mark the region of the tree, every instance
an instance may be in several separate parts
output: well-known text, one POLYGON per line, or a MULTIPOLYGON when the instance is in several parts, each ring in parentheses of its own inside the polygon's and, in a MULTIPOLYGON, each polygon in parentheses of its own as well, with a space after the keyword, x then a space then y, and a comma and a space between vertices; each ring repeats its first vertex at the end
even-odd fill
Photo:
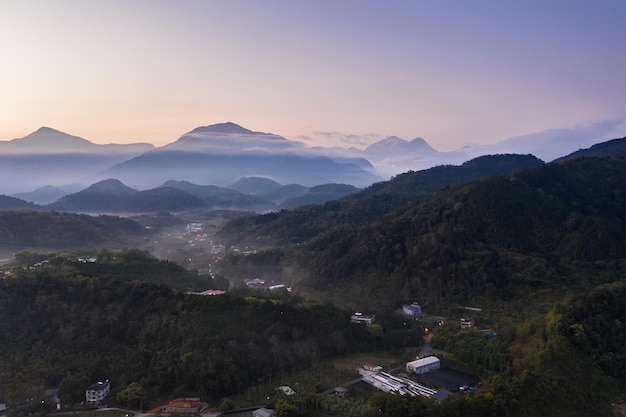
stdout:
POLYGON ((144 388, 137 382, 133 382, 124 389, 117 394, 116 399, 122 404, 130 407, 137 408, 137 407, 141 409, 143 405, 143 402, 147 400, 147 394, 144 388))
POLYGON ((224 412, 229 411, 234 409, 234 401, 229 397, 225 397, 221 402, 219 406, 219 411, 224 412))
POLYGON ((85 391, 88 385, 87 379, 82 375, 68 375, 60 382, 59 391, 59 396, 64 406, 66 406, 79 403, 85 400, 85 391))

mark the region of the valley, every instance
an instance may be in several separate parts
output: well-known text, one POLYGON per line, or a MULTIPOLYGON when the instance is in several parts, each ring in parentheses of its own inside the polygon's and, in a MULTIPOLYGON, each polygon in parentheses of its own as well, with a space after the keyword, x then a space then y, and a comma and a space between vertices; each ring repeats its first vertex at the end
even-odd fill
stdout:
POLYGON ((360 189, 345 187, 289 187, 283 201, 312 191, 324 199, 287 209, 266 197, 285 185, 249 178, 234 189, 172 181, 154 189, 139 191, 118 180, 105 180, 40 207, 13 197, 4 199, 0 222, 3 279, 0 289, 1 340, 0 397, 15 416, 43 415, 57 405, 47 399, 25 407, 26 398, 40 398, 47 389, 58 389, 62 410, 78 410, 88 385, 109 379, 111 388, 106 403, 136 409, 161 406, 174 398, 200 398, 215 410, 228 411, 257 406, 275 410, 280 416, 478 415, 482 416, 611 415, 611 405, 626 395, 625 321, 626 275, 625 161, 618 152, 624 139, 602 147, 603 157, 579 155, 547 164, 531 156, 507 155, 484 156, 459 165, 411 171, 360 189), (438 399, 406 394, 413 388, 397 387, 408 363, 425 354, 437 359, 447 373, 411 377, 430 390, 449 393, 438 399), (367 364, 384 366, 383 385, 393 387, 386 394, 359 380, 357 368, 367 364), (454 374, 471 376, 469 382, 442 382, 454 374), (250 191, 267 186, 263 206, 250 191), (292 387, 298 395, 276 393, 279 386, 292 387), (337 394, 318 395, 355 380, 337 394))

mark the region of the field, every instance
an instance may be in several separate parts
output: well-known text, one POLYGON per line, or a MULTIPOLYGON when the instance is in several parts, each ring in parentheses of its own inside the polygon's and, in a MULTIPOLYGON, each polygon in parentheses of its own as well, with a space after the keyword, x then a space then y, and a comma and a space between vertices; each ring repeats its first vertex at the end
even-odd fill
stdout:
MULTIPOLYGON (((309 391, 320 392, 331 389, 342 384, 360 377, 357 369, 364 364, 374 364, 379 365, 386 369, 403 365, 398 357, 386 352, 370 352, 344 356, 323 361, 315 365, 311 369, 291 375, 283 375, 248 389, 233 398, 237 409, 254 406, 262 406, 268 403, 277 394, 276 387, 285 385, 289 386, 297 392, 305 392, 309 391)), ((349 388, 356 393, 369 393, 371 389, 367 386, 362 390, 361 383, 349 388)))

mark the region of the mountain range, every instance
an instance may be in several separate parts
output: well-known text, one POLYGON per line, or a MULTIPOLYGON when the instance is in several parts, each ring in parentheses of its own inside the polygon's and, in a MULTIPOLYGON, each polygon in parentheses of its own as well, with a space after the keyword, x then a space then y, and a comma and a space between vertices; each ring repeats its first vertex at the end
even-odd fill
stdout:
MULTIPOLYGON (((426 169, 438 165, 456 165, 480 155, 503 153, 531 153, 544 160, 550 160, 569 152, 555 153, 542 150, 542 135, 513 138, 492 146, 465 148, 452 152, 438 152, 422 138, 407 140, 394 136, 383 139, 362 150, 314 147, 273 134, 253 131, 229 122, 195 128, 173 142, 157 148, 147 143, 98 145, 82 138, 44 127, 22 138, 0 142, 0 174, 4 180, 0 186, 0 193, 27 198, 39 204, 48 204, 63 195, 51 187, 69 192, 75 192, 99 181, 114 178, 138 190, 153 189, 168 181, 185 181, 195 184, 227 187, 247 177, 264 178, 283 185, 296 184, 307 188, 330 183, 351 185, 358 188, 363 188, 404 172, 426 169), (40 190, 32 196, 26 194, 40 190), (524 152, 530 149, 538 152, 524 152)), ((593 137, 587 137, 585 141, 575 136, 572 143, 566 142, 568 132, 549 132, 552 137, 551 148, 567 149, 585 143, 594 144, 593 137)))
MULTIPOLYGON (((295 184, 283 186, 265 178, 247 178, 232 186, 245 190, 258 184, 264 184, 267 192, 251 193, 243 193, 231 188, 227 188, 210 185, 199 185, 184 181, 170 180, 155 188, 140 191, 130 187, 116 179, 102 180, 74 193, 65 193, 61 190, 51 186, 40 188, 41 195, 36 192, 22 193, 24 197, 40 200, 60 193, 64 194, 50 203, 38 204, 12 196, 0 195, 0 211, 8 211, 26 209, 41 211, 51 211, 102 214, 106 213, 131 214, 165 212, 180 212, 197 209, 220 210, 237 210, 260 213, 312 204, 321 204, 359 191, 357 187, 341 184, 327 184, 309 188, 295 184)), ((262 189, 264 185, 260 185, 257 190, 262 189)))
MULTIPOLYGON (((94 355, 107 359, 92 366, 94 376, 107 366, 114 380, 140 380, 167 395, 177 390, 177 383, 187 392, 207 391, 205 381, 227 381, 208 388, 220 398, 241 391, 249 383, 264 382, 263 377, 279 359, 284 364, 314 363, 325 349, 331 357, 356 352, 389 351, 395 358, 417 354, 428 317, 410 318, 398 314, 400 304, 418 302, 427 313, 437 315, 432 345, 446 366, 477 374, 482 382, 472 394, 456 393, 441 404, 411 401, 423 410, 426 403, 439 415, 581 416, 614 414, 609 405, 623 398, 626 365, 623 298, 626 294, 626 165, 625 138, 602 143, 547 163, 532 155, 484 155, 462 163, 408 171, 358 190, 344 184, 328 184, 310 187, 253 176, 232 181, 229 189, 172 179, 146 190, 137 190, 116 179, 103 179, 50 205, 61 210, 143 210, 148 207, 178 210, 182 205, 212 207, 211 201, 274 204, 267 196, 306 189, 307 194, 349 193, 342 198, 321 204, 234 219, 217 237, 237 242, 257 241, 257 251, 233 252, 216 262, 213 254, 190 250, 209 261, 214 274, 236 284, 251 276, 293 285, 293 292, 253 294, 243 285, 220 297, 199 297, 169 291, 153 282, 172 284, 180 275, 172 261, 156 263, 136 249, 118 254, 99 248, 96 263, 71 262, 58 250, 124 246, 153 240, 154 232, 130 219, 44 211, 14 198, 0 197, 0 204, 21 209, 0 213, 0 248, 10 252, 26 247, 49 250, 47 267, 15 270, 16 279, 5 279, 2 310, 11 331, 5 332, 5 362, 33 360, 37 367, 21 367, 19 376, 5 366, 6 380, 55 378, 55 386, 66 386, 72 368, 80 375, 93 364, 94 355), (376 323, 368 327, 350 323, 348 310, 376 313, 376 323), (476 328, 460 330, 458 321, 468 313, 476 317, 476 328), (119 314, 108 321, 98 320, 113 304, 119 314), (143 351, 138 351, 136 340, 127 341, 147 328, 150 332, 140 333, 143 351), (192 348, 181 361, 181 343, 192 348), (215 357, 229 367, 214 370, 215 357), (333 302, 345 308, 345 317, 331 306, 333 302), (324 344, 310 344, 313 332, 324 344), (296 305, 304 308, 311 316, 299 315, 296 305), (253 364, 259 373, 244 374, 253 364), (86 318, 99 325, 83 327, 86 318), (194 373, 194 369, 216 371, 211 373, 194 373), (248 375, 234 382, 231 375, 248 375), (251 333, 250 319, 259 327, 251 333), (286 341, 299 343, 292 350, 286 341), (205 357, 206 366, 196 366, 205 357), (128 362, 137 365, 128 372, 128 362)), ((420 411, 406 413, 409 396, 374 395, 368 403, 384 406, 389 415, 418 415, 420 411)), ((381 415, 378 407, 357 415, 381 415)), ((26 260, 38 254, 22 253, 26 260)), ((81 382, 77 402, 86 383, 81 382)))

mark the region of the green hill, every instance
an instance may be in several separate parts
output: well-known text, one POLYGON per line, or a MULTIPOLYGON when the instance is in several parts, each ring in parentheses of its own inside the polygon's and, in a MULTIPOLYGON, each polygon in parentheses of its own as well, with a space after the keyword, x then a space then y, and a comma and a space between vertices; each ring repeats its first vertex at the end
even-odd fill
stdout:
POLYGON ((207 206, 207 203, 185 191, 169 187, 163 187, 140 191, 128 187, 118 180, 114 179, 100 181, 76 193, 65 196, 55 202, 45 206, 51 210, 73 212, 115 213, 119 212, 128 213, 137 213, 167 211, 180 211, 207 206))
POLYGON ((0 248, 19 250, 28 248, 53 249, 94 248, 103 246, 120 247, 132 244, 146 235, 146 230, 134 221, 113 216, 91 216, 67 213, 45 212, 26 210, 16 211, 0 212, 0 248))
MULTIPOLYGON (((99 253, 97 261, 92 264, 68 260, 66 256, 57 256, 33 268, 14 268, 14 274, 4 279, 0 286, 0 379, 3 383, 0 398, 13 408, 30 397, 40 399, 45 387, 59 387, 63 406, 84 401, 85 388, 95 381, 110 379, 115 393, 132 383, 138 383, 149 393, 150 403, 156 405, 157 400, 175 396, 197 396, 216 402, 249 386, 270 381, 270 392, 282 373, 291 373, 309 368, 319 360, 342 351, 354 351, 371 347, 372 341, 364 327, 351 324, 348 311, 327 305, 296 307, 284 301, 247 297, 188 295, 150 281, 156 275, 169 276, 171 282, 185 277, 182 268, 153 259, 138 251, 129 251, 122 253, 99 253)), ((116 402, 113 394, 108 401, 116 402)))
POLYGON ((337 200, 330 201, 322 205, 309 206, 293 210, 267 214, 259 216, 239 218, 230 222, 220 233, 220 237, 225 241, 232 244, 245 244, 262 247, 285 243, 300 243, 308 241, 317 235, 334 227, 345 224, 362 224, 373 221, 393 211, 451 185, 472 180, 521 170, 544 164, 532 155, 496 155, 480 157, 458 166, 441 166, 417 172, 408 172, 395 177, 389 181, 377 183, 361 191, 337 200))
MULTIPOLYGON (((453 415, 561 416, 610 415, 609 402, 626 393, 626 362, 623 325, 626 315, 623 301, 626 291, 626 158, 578 158, 509 174, 452 186, 367 224, 350 224, 331 229, 305 244, 277 248, 244 257, 235 256, 221 266, 225 276, 244 276, 252 270, 260 278, 281 280, 316 298, 383 315, 397 310, 402 303, 418 301, 425 311, 451 318, 468 312, 458 310, 458 306, 477 306, 479 324, 493 329, 498 336, 489 340, 479 331, 460 332, 454 318, 436 331, 432 344, 450 364, 475 372, 487 381, 489 397, 480 397, 484 408, 476 412, 477 402, 468 402, 453 415)), ((386 399, 378 409, 395 406, 410 407, 401 400, 386 399)))
POLYGON ((319 288, 348 285, 367 295, 361 298, 369 303, 386 302, 391 306, 403 300, 416 299, 433 302, 468 302, 485 296, 508 300, 526 296, 529 290, 559 290, 564 287, 581 287, 621 279, 618 272, 626 253, 626 159, 577 159, 453 187, 381 219, 363 226, 346 226, 332 230, 303 246, 299 255, 309 272, 303 282, 319 288))

